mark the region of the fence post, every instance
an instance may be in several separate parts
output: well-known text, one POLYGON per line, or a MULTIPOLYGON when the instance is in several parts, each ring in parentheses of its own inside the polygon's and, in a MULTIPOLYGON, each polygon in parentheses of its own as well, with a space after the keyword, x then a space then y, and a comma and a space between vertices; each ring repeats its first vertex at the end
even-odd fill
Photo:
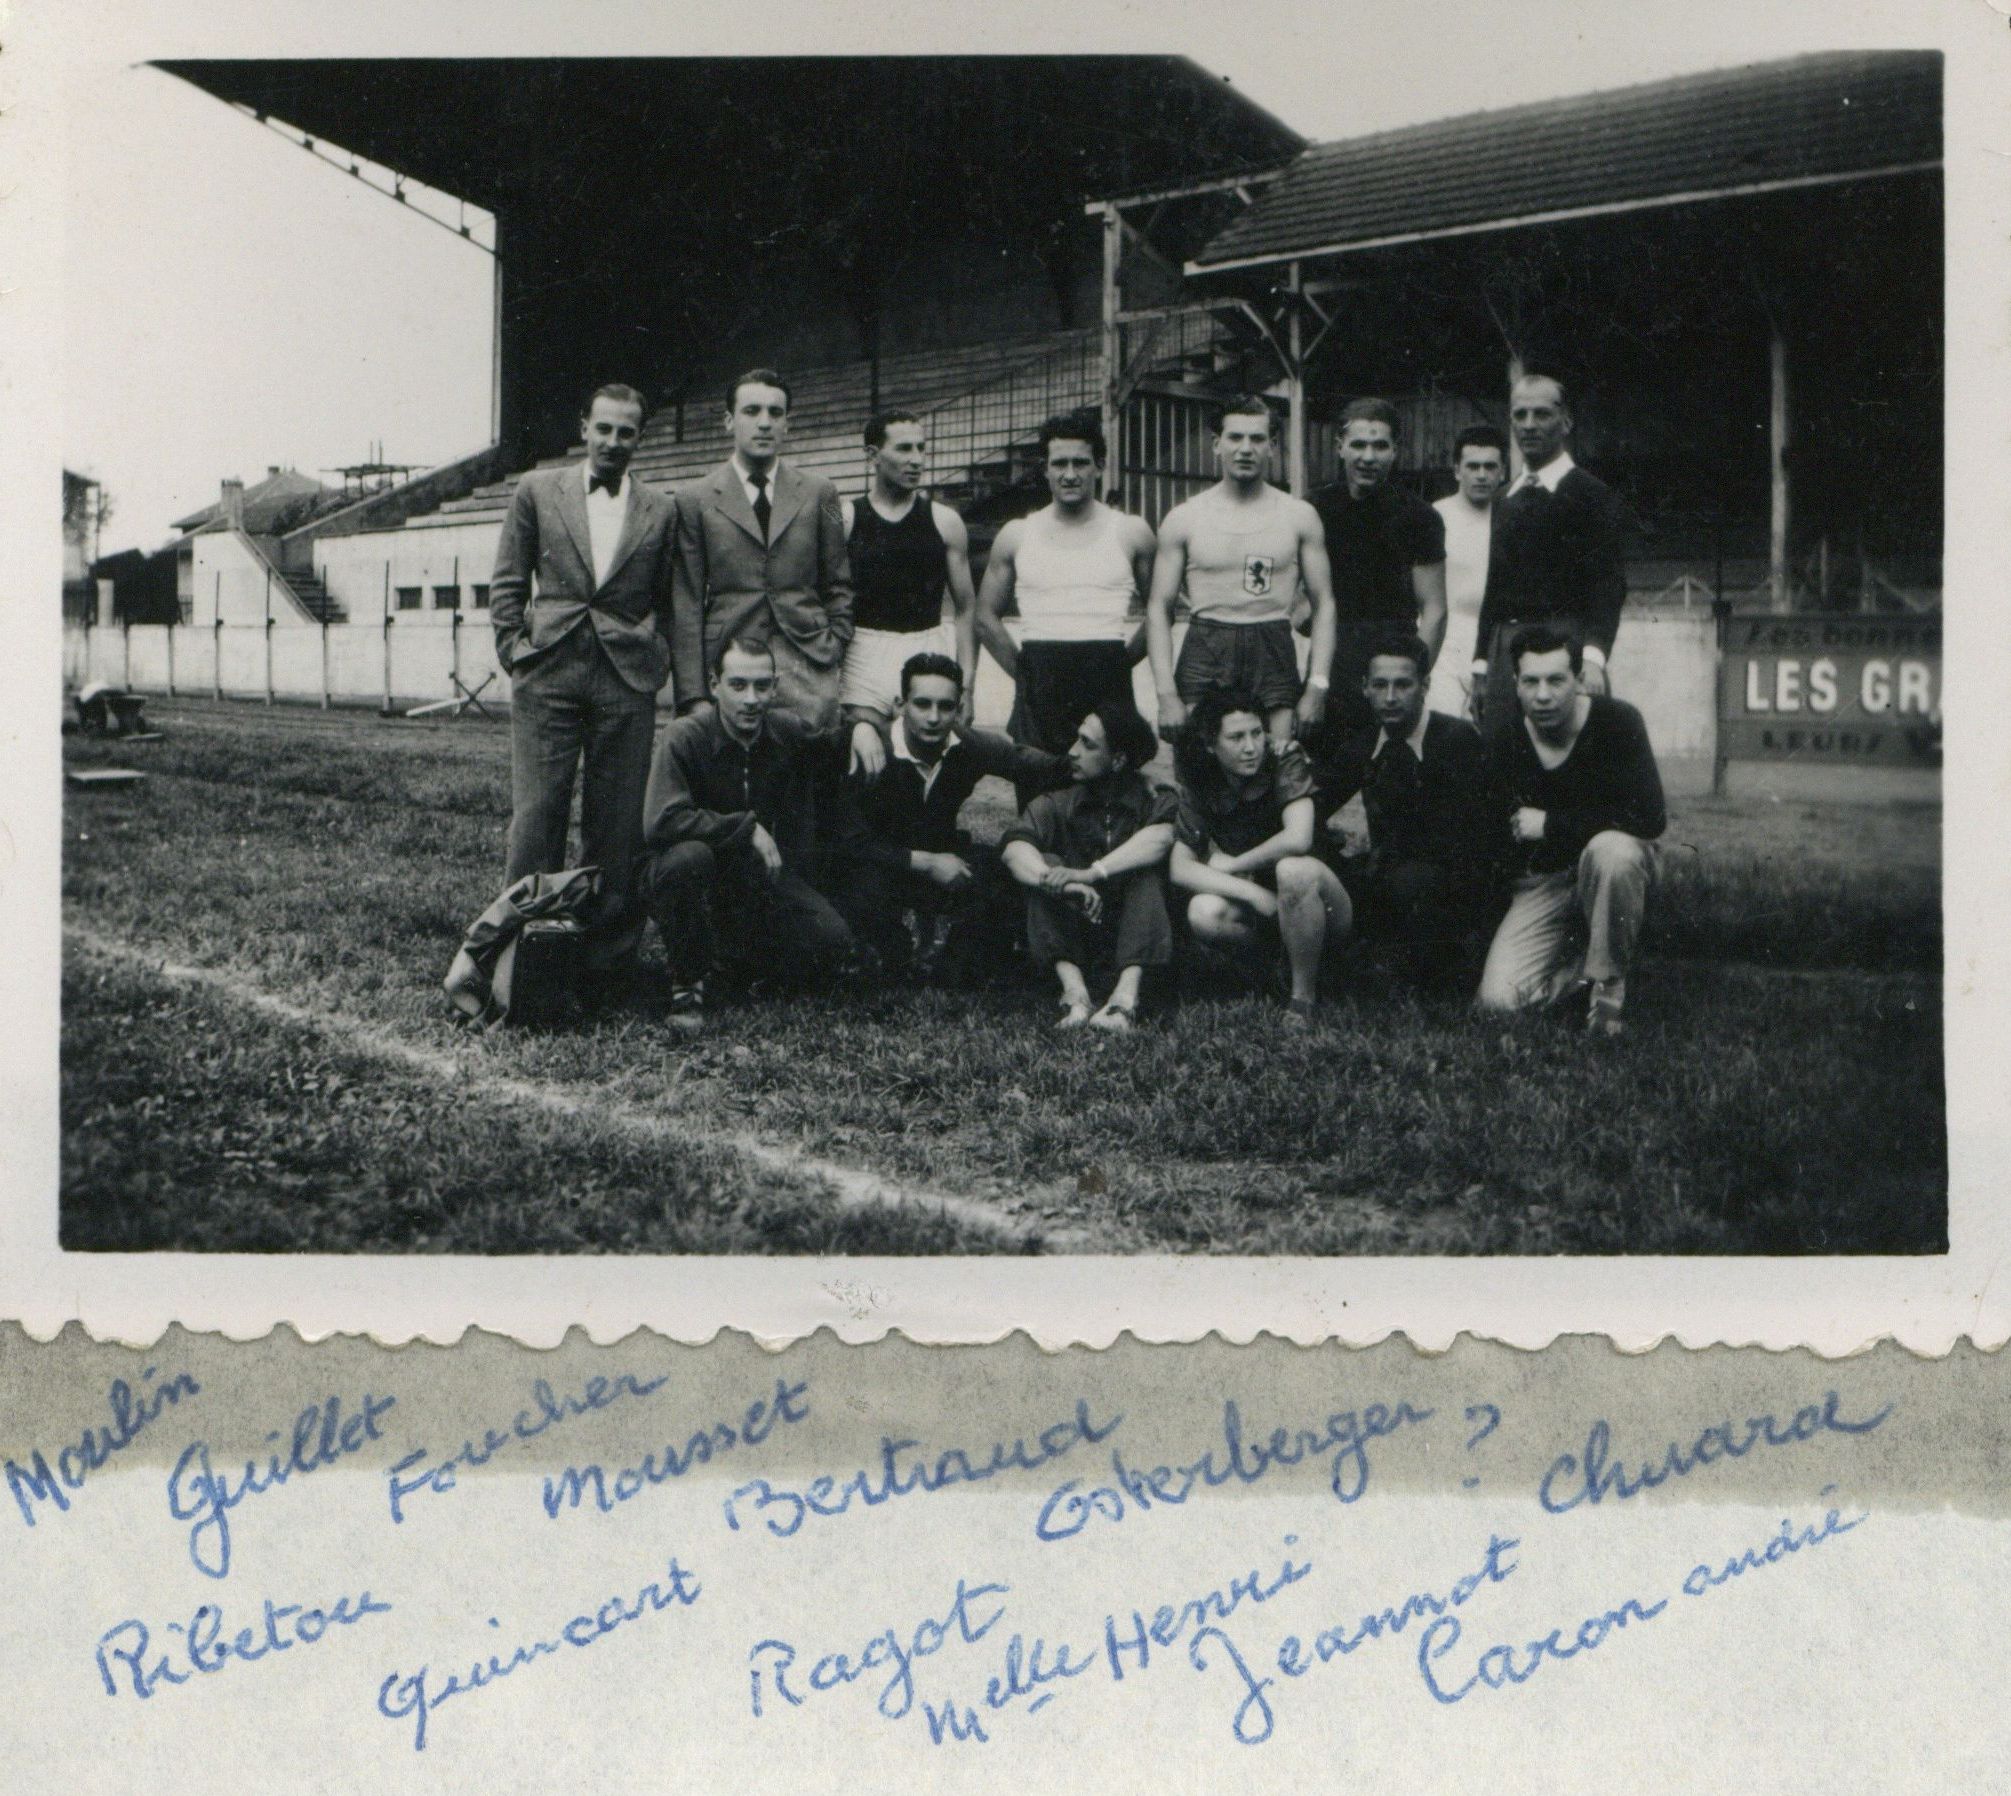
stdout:
POLYGON ((173 698, 176 694, 174 645, 176 619, 170 619, 166 626, 166 674, 167 696, 173 698))
POLYGON ((271 585, 271 570, 269 566, 265 570, 264 603, 265 612, 264 625, 265 688, 264 701, 268 707, 274 703, 273 632, 274 622, 272 614, 271 585))
POLYGON ((393 713, 392 684, 392 616, 390 606, 391 565, 387 559, 384 568, 382 632, 383 692, 382 715, 388 717, 393 713))
POLYGON ((326 711, 331 703, 330 673, 329 623, 325 607, 320 622, 321 680, 320 706, 326 711))
POLYGON ((130 691, 132 686, 131 650, 130 634, 131 628, 130 617, 121 620, 123 665, 121 686, 130 691))
POLYGON ((213 686, 215 699, 220 703, 224 695, 221 674, 221 637, 223 626, 220 609, 213 620, 213 686))

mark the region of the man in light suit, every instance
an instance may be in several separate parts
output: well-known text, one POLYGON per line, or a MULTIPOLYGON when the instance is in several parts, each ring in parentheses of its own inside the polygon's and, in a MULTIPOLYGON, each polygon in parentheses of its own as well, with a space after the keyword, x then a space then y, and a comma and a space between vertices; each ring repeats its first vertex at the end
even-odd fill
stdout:
POLYGON ((765 643, 776 659, 776 709, 793 714, 814 732, 835 731, 839 721, 841 668, 853 633, 853 600, 841 500, 830 480, 801 473, 778 459, 787 434, 790 392, 781 374, 762 367, 739 376, 729 389, 726 422, 735 444, 731 458, 711 475, 679 489, 673 641, 679 714, 707 705, 707 671, 729 638, 765 643))
POLYGON ((622 972, 640 941, 641 921, 633 891, 654 728, 655 696, 670 672, 672 580, 677 511, 675 501, 627 475, 646 415, 642 396, 631 387, 607 384, 594 393, 582 422, 585 462, 525 473, 515 489, 499 540, 491 588, 491 611, 499 662, 512 682, 512 815, 505 880, 566 868, 568 823, 575 777, 583 762, 581 862, 601 870, 585 955, 588 970, 603 976, 622 972))

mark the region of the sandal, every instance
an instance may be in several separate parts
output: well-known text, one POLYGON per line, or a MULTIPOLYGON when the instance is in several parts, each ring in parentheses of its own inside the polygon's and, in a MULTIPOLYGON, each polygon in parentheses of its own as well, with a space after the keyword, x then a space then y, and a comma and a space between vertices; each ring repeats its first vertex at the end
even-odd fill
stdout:
POLYGON ((1057 1023, 1056 1028, 1062 1030, 1071 1030, 1081 1028, 1092 1020, 1090 1006, 1085 1001, 1062 999, 1064 1013, 1057 1023))
POLYGON ((1115 1033, 1129 1032, 1135 1026, 1136 1014, 1134 1006, 1107 1004, 1088 1020, 1089 1026, 1115 1033))

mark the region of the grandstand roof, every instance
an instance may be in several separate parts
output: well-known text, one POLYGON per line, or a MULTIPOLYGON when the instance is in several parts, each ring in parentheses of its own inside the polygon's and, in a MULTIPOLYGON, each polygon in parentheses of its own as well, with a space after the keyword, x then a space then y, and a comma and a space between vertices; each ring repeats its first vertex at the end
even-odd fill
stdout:
POLYGON ((1478 113, 1310 147, 1189 263, 1190 272, 1209 273, 1668 203, 1816 183, 1937 164, 1941 154, 1940 53, 1903 51, 1824 53, 1478 113))
POLYGON ((1081 210, 1086 197, 1279 166, 1304 146, 1298 134, 1187 59, 1167 56, 176 61, 159 65, 202 89, 493 212, 500 265, 500 437, 513 460, 553 451, 576 435, 579 396, 614 371, 658 397, 693 392, 750 361, 836 359, 853 353, 946 347, 1090 322, 1100 238, 1081 210))
POLYGON ((915 168, 946 188, 1003 158, 1014 180, 1062 184, 1072 197, 1183 177, 1199 169, 1227 172, 1274 165, 1304 144, 1297 133, 1186 58, 1169 56, 877 57, 167 61, 158 66, 227 101, 247 105, 491 210, 598 187, 603 173, 658 193, 657 180, 722 200, 747 186, 750 166, 771 165, 806 198, 825 186, 838 193, 915 168))

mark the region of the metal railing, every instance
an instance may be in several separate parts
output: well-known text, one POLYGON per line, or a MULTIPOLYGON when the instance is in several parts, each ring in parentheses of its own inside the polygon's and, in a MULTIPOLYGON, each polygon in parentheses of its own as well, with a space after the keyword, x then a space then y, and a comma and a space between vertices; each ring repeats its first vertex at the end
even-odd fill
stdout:
POLYGON ((941 487, 972 483, 988 465, 1008 461, 1013 448, 1031 440, 1049 415, 1099 403, 1102 380, 1101 352, 1094 335, 1087 333, 1001 373, 929 411, 924 420, 930 442, 932 483, 941 487))

